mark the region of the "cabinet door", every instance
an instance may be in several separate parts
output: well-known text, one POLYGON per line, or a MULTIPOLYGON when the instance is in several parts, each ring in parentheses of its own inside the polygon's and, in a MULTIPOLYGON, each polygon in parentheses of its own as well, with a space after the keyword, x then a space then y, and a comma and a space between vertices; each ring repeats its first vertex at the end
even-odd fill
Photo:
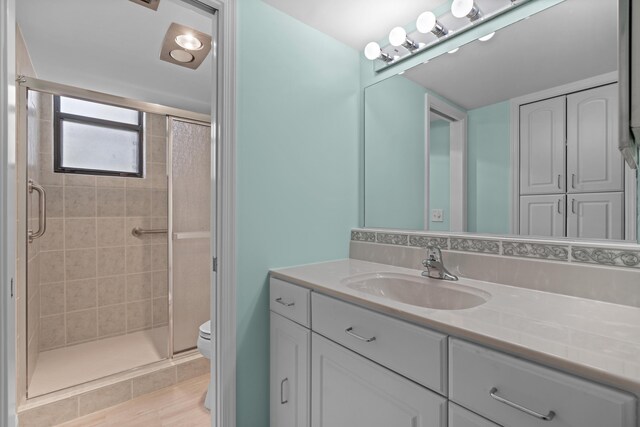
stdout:
POLYGON ((555 237, 565 237, 565 227, 566 195, 537 195, 535 196, 520 196, 520 234, 525 235, 555 237))
POLYGON ((618 126, 618 102, 617 83, 567 95, 567 192, 586 192, 623 191, 624 161, 620 152, 617 147, 619 135, 618 126))
POLYGON ((520 194, 541 194, 564 193, 566 181, 565 174, 565 106, 566 98, 563 96, 520 106, 520 194))
POLYGON ((470 411, 451 402, 449 402, 449 422, 448 427, 500 427, 499 425, 492 422, 470 411))
POLYGON ((293 322, 271 311, 270 356, 270 383, 271 427, 308 427, 310 422, 309 413, 309 393, 310 373, 309 368, 310 331, 293 322))
POLYGON ((618 192, 610 193, 594 193, 572 194, 568 194, 567 219, 567 237, 578 238, 609 239, 620 240, 624 239, 624 193, 618 192))
POLYGON ((312 339, 312 427, 445 427, 447 422, 447 402, 444 398, 389 370, 314 333, 312 339))

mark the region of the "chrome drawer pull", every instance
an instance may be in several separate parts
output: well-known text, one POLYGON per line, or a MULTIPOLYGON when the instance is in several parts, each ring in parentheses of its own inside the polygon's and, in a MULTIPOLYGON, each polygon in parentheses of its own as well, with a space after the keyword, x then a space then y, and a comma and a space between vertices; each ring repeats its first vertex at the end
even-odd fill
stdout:
POLYGON ((283 305, 287 307, 291 307, 295 305, 295 302, 285 302, 281 297, 274 300, 278 303, 283 305))
POLYGON ((511 407, 533 416, 539 419, 546 421, 551 421, 556 415, 554 411, 550 411, 545 415, 541 414, 517 404, 497 395, 498 389, 494 387, 490 390, 490 396, 494 399, 511 407))
POLYGON ((353 332, 353 327, 348 327, 350 328, 345 329, 345 333, 357 339, 368 343, 376 340, 376 337, 374 336, 370 338, 366 338, 359 335, 353 332))

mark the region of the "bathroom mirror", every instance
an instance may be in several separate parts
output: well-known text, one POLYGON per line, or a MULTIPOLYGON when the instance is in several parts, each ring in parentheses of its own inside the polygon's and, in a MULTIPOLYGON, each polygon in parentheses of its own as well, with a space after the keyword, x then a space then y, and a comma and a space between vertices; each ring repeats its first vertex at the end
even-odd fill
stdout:
POLYGON ((637 240, 637 178, 634 170, 629 169, 618 149, 618 0, 567 0, 480 39, 365 88, 365 120, 364 179, 365 227, 520 235, 578 239, 637 240))

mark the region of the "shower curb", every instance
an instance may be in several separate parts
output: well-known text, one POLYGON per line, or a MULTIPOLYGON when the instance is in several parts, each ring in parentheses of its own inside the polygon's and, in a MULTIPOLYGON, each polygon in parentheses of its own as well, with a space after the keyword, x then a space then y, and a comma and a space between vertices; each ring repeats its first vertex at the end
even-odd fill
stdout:
POLYGON ((29 427, 54 426, 129 401, 133 399, 182 382, 210 372, 210 362, 195 350, 168 360, 160 361, 146 366, 57 392, 29 400, 18 407, 19 422, 21 427, 29 427))

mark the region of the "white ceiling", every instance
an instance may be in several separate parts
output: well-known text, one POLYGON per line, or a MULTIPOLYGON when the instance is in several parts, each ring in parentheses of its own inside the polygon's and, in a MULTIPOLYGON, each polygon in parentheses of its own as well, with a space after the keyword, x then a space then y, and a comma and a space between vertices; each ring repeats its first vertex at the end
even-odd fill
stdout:
POLYGON ((362 50, 368 42, 384 39, 392 28, 396 26, 404 26, 414 21, 421 12, 434 9, 449 0, 263 0, 267 3, 310 26, 358 50, 362 50))
POLYGON ((18 0, 17 5, 18 21, 24 36, 38 78, 64 84, 188 110, 209 114, 211 100, 211 53, 196 71, 159 60, 160 48, 167 29, 172 22, 183 24, 208 34, 212 33, 212 20, 210 16, 177 0, 161 0, 157 13, 127 0, 18 0))
POLYGON ((446 54, 409 70, 403 76, 412 80, 467 109, 471 109, 601 74, 617 70, 617 0, 564 0, 566 1, 499 31, 489 42, 476 41, 460 48, 455 54, 446 54))

